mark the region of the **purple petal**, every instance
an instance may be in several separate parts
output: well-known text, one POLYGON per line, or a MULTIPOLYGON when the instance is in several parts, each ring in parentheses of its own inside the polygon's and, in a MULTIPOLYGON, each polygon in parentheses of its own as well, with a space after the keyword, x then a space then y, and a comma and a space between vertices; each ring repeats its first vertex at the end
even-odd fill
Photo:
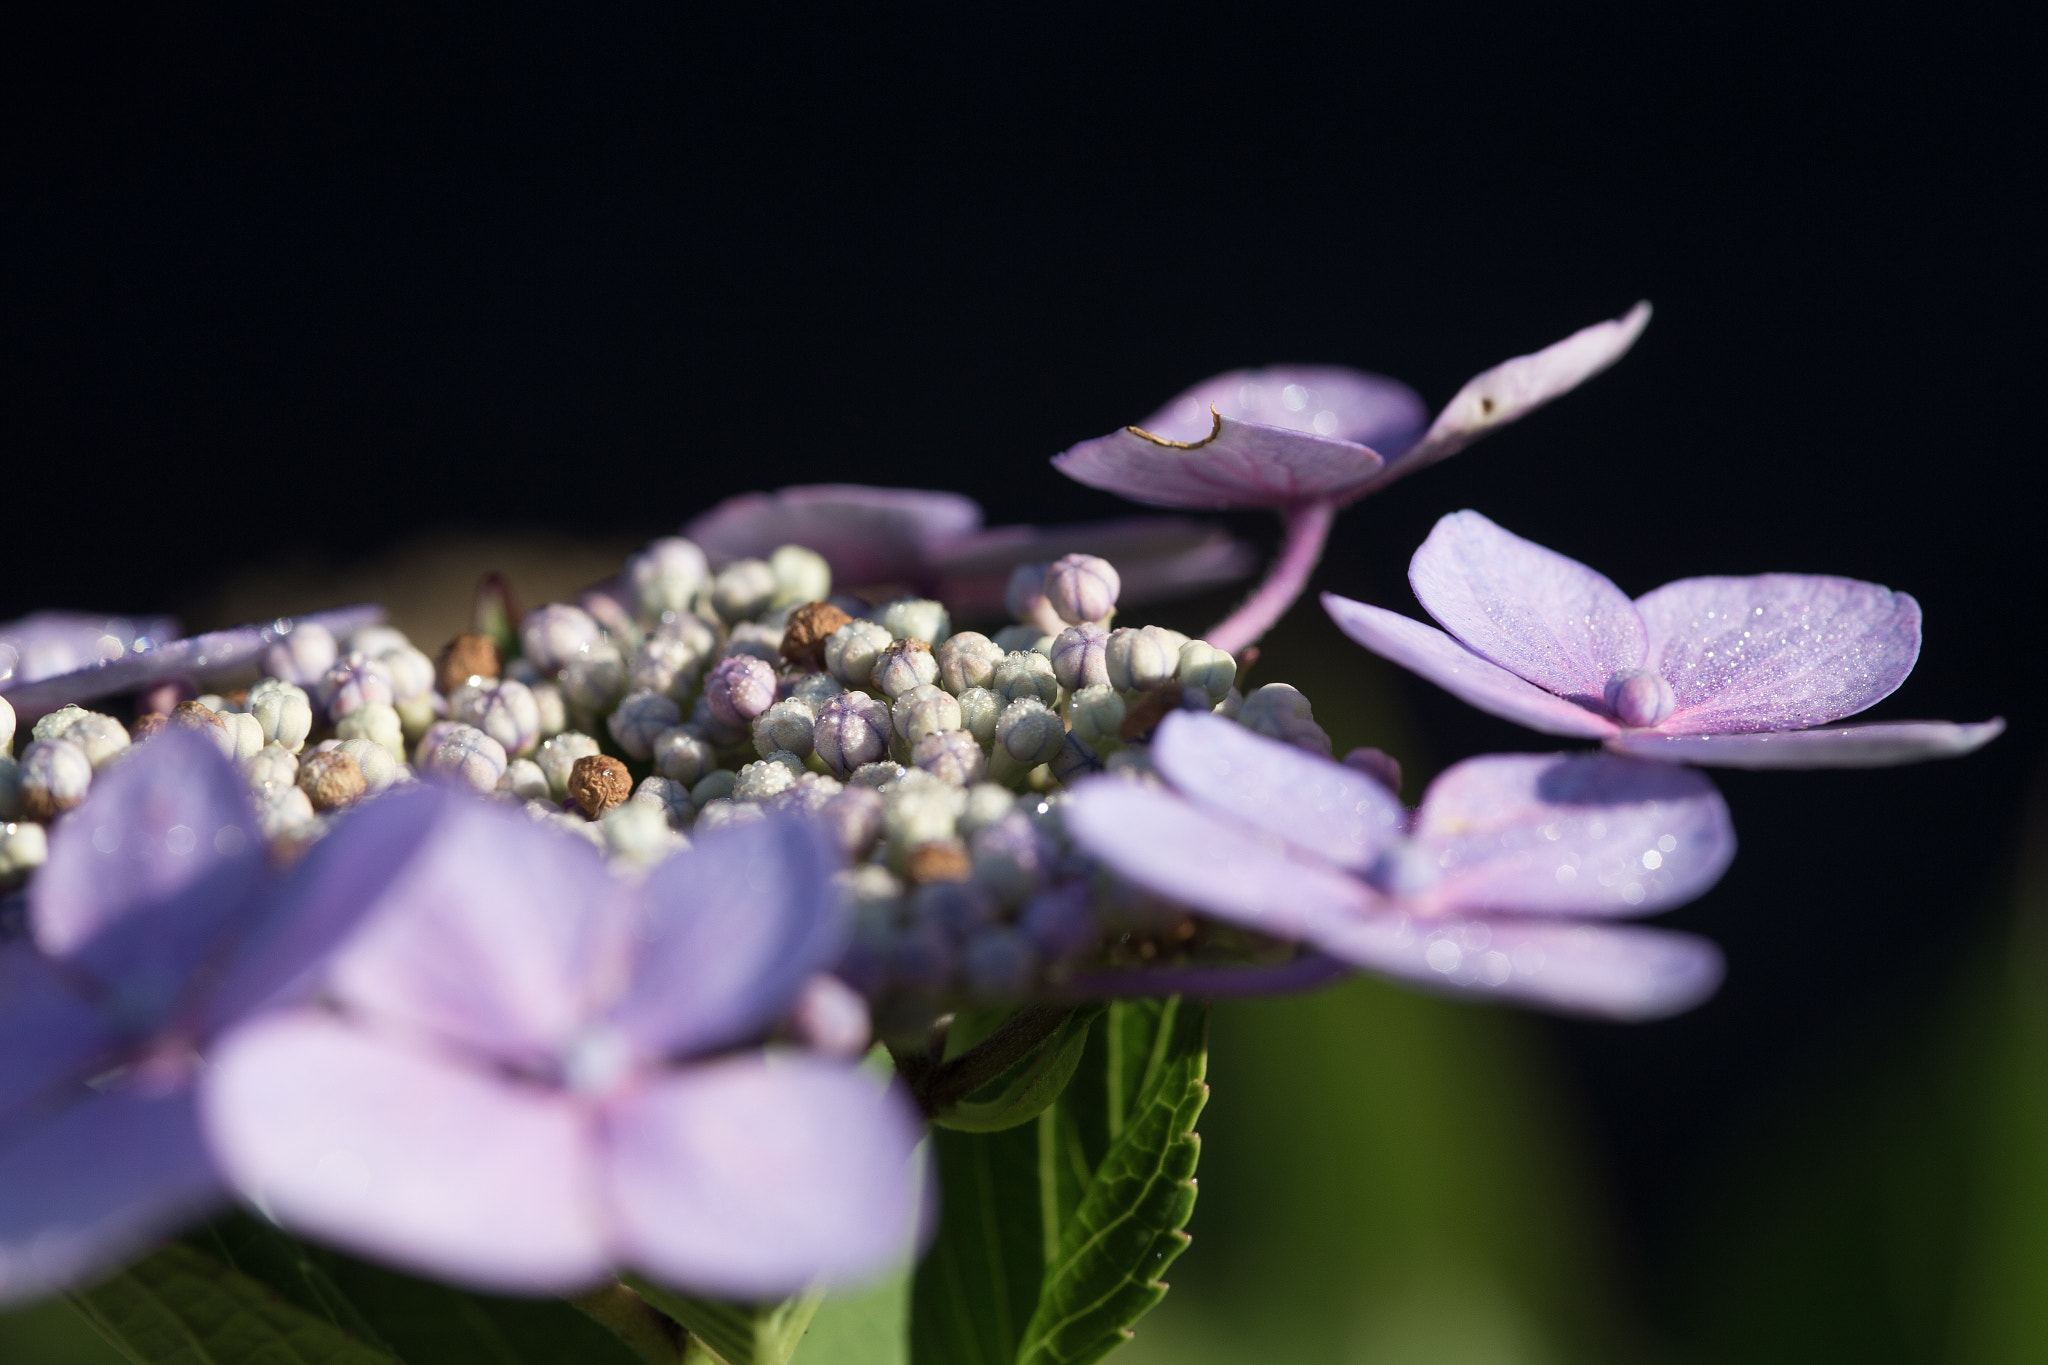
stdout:
POLYGON ((1664 675, 1677 696, 1677 710, 1656 728, 1668 735, 1802 729, 1862 711, 1895 690, 1911 671, 1920 647, 1921 608, 1913 598, 1867 582, 1826 576, 1775 574, 1687 579, 1667 584, 1640 598, 1636 605, 1649 629, 1648 666, 1664 675))
POLYGON ((1190 508, 1290 508, 1313 502, 1343 503, 1361 491, 1382 466, 1381 456, 1365 446, 1341 440, 1235 421, 1217 414, 1210 434, 1190 443, 1171 441, 1132 426, 1075 446, 1052 460, 1055 467, 1075 481, 1151 505, 1190 508))
POLYGON ((332 964, 331 987, 346 1004, 374 1018, 425 1030, 507 1061, 534 1066, 552 1065, 624 986, 630 926, 628 890, 606 873, 597 853, 581 839, 548 828, 496 803, 457 799, 436 824, 430 836, 332 964))
POLYGON ((166 678, 207 678, 255 666, 263 650, 300 624, 320 624, 339 639, 361 626, 384 620, 382 606, 361 605, 203 634, 169 642, 38 681, 15 684, 0 683, 0 691, 23 715, 39 715, 67 704, 135 690, 166 678))
POLYGON ((1383 452, 1406 450, 1420 437, 1428 423, 1428 410, 1419 396, 1405 384, 1382 375, 1338 366, 1283 365, 1235 371, 1215 376, 1183 392, 1140 425, 1146 430, 1175 441, 1196 441, 1211 432, 1213 411, 1238 421, 1326 436, 1366 445, 1383 452))
POLYGON ((1396 798, 1370 776, 1255 733, 1234 722, 1207 713, 1177 712, 1167 717, 1157 731, 1150 753, 1159 773, 1193 800, 1229 817, 1254 826, 1344 867, 1363 871, 1401 830, 1407 813, 1396 798))
POLYGON ((44 611, 9 623, 0 623, 0 693, 14 686, 66 673, 127 654, 142 640, 147 648, 174 636, 178 625, 173 617, 127 618, 88 613, 44 611))
POLYGON ((245 1014, 284 999, 295 999, 313 987, 327 956, 381 899, 459 798, 428 784, 411 784, 347 810, 334 829, 301 858, 271 898, 263 920, 252 928, 208 1003, 203 1033, 212 1034, 245 1014))
POLYGON ((785 1012, 808 976, 833 964, 843 947, 848 927, 832 877, 840 862, 822 825, 797 816, 773 814, 765 820, 727 827, 701 837, 695 847, 658 865, 642 890, 639 955, 630 989, 613 1014, 618 1025, 652 1053, 687 1055, 740 1040, 761 1030, 785 1012))
POLYGON ((1556 695, 1604 709, 1607 684, 1616 676, 1643 665, 1646 630, 1634 604, 1610 580, 1573 560, 1507 532, 1482 515, 1468 510, 1443 516, 1411 560, 1410 581, 1422 606, 1450 633, 1474 652, 1556 695))
POLYGON ((821 1279, 843 1284, 873 1277, 913 1255, 919 1231, 920 1180, 911 1156, 922 1131, 904 1097, 854 1068, 799 1056, 752 1056, 684 1069, 621 1100, 609 1113, 609 1186, 623 1258, 659 1282, 731 1298, 768 1299, 798 1291, 821 1279))
POLYGON ((26 1303, 98 1277, 223 1203, 224 1191, 201 1137, 190 1090, 150 1096, 121 1091, 102 1094, 81 1090, 77 1101, 38 1121, 14 1127, 0 1137, 0 1306, 26 1303))
POLYGON ((1607 745, 1616 751, 1660 762, 1756 769, 1797 769, 1885 767, 1968 754, 1988 743, 2006 729, 2002 717, 1971 725, 1942 721, 1875 722, 1792 731, 1728 734, 1669 735, 1650 731, 1625 731, 1608 739, 1607 745))
POLYGON ((230 1182, 284 1228, 463 1285, 511 1293, 561 1293, 600 1279, 609 1263, 591 1114, 561 1091, 504 1078, 310 1012, 276 1015, 236 1031, 216 1050, 201 1087, 206 1134, 230 1182))
POLYGON ((1122 581, 1120 600, 1128 606, 1194 594, 1247 576, 1257 564, 1253 550, 1212 524, 1175 517, 1150 516, 1048 527, 1017 525, 987 529, 949 544, 934 555, 938 596, 957 613, 991 615, 1004 609, 1004 591, 1013 570, 1021 564, 1048 563, 1072 552, 1098 555, 1115 565, 1122 581))
POLYGON ((1308 855, 1293 851, 1280 840, 1214 814, 1173 793, 1106 776, 1079 783, 1061 809, 1064 829, 1084 850, 1139 887, 1229 921, 1281 938, 1315 937, 1323 929, 1370 910, 1378 899, 1363 883, 1308 855))
POLYGON ((1619 730, 1612 721, 1547 692, 1471 652, 1445 633, 1401 615, 1326 592, 1320 601, 1344 634, 1373 652, 1407 668, 1484 711, 1548 734, 1593 738, 1611 736, 1619 730))
POLYGON ((1490 755, 1461 762, 1435 779, 1418 811, 1414 841, 1430 853, 1443 878, 1417 902, 1425 908, 1623 916, 1652 914, 1696 898, 1717 881, 1733 858, 1736 839, 1725 803, 1708 779, 1690 770, 1601 755, 1490 755))
POLYGON ((241 777, 208 741, 174 730, 160 735, 102 774, 83 804, 60 824, 51 840, 49 859, 30 889, 31 924, 37 945, 118 990, 130 1008, 150 1015, 169 1007, 190 987, 192 973, 261 906, 259 895, 268 883, 266 850, 241 777))
POLYGON ((1489 996, 1569 1013, 1627 1021, 1647 1021, 1688 1010, 1711 996, 1723 976, 1723 956, 1712 942, 1687 934, 1637 927, 1532 919, 1439 919, 1382 913, 1319 935, 1318 946, 1361 967, 1465 998, 1489 996))
POLYGON ((111 1064, 117 1040, 97 1009, 64 981, 61 966, 22 943, 0 945, 0 1048, 0 1131, 4 1131, 18 1113, 62 1088, 74 1087, 111 1064))
POLYGON ((791 486, 772 493, 749 493, 730 498, 690 522, 683 533, 702 548, 715 564, 751 557, 764 558, 783 544, 801 544, 827 558, 838 585, 853 586, 923 582, 929 557, 938 548, 978 530, 983 518, 978 504, 956 493, 848 485, 791 486))
POLYGON ((1253 966, 1201 966, 1127 969, 1076 973, 1061 980, 1061 990, 1071 996, 1083 998, 1124 998, 1181 995, 1218 998, 1283 994, 1315 989, 1352 973, 1350 965, 1312 950, 1285 963, 1253 966))
POLYGON ((1393 462, 1380 482, 1385 483, 1459 451, 1487 433, 1512 422, 1582 384, 1623 357, 1650 321, 1651 307, 1641 301, 1624 316, 1588 327, 1536 353, 1513 358, 1472 378, 1446 405, 1420 443, 1393 462))

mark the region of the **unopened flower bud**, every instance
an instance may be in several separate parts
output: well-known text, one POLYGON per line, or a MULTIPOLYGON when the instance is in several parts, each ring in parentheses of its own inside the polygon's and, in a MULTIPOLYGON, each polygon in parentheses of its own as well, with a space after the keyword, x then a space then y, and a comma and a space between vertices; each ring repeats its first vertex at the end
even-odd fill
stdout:
POLYGON ((1214 708, 1214 713, 1226 719, 1236 720, 1240 715, 1244 700, 1242 692, 1234 686, 1214 708))
POLYGON ((624 802, 631 793, 631 778, 623 763, 609 755, 593 754, 576 760, 571 769, 568 784, 568 796, 587 819, 595 820, 613 807, 624 802))
POLYGON ((383 664, 389 675, 396 705, 431 697, 436 679, 435 664, 420 651, 407 645, 373 656, 383 664))
POLYGON ((938 665, 929 645, 919 637, 896 638, 880 653, 873 667, 869 684, 893 700, 916 687, 933 684, 938 677, 938 665))
POLYGON ((773 568, 767 562, 757 559, 742 559, 728 565, 716 574, 710 590, 711 606, 727 625, 758 617, 769 609, 774 601, 778 586, 773 568))
POLYGON ((827 640, 823 651, 826 668, 847 687, 864 689, 871 686, 875 664, 893 640, 890 633, 877 622, 855 618, 839 628, 827 640))
POLYGON ((954 786, 968 787, 980 781, 986 771, 986 755, 970 733, 961 728, 926 734, 915 742, 912 751, 913 761, 917 767, 954 786))
POLYGON ((965 794, 960 788, 920 773, 924 781, 914 784, 901 781, 886 794, 884 828, 892 848, 901 852, 933 841, 953 839, 957 818, 965 803, 965 794))
POLYGON ((788 1016, 790 1034, 800 1043, 823 1057, 851 1061, 861 1057, 871 1041, 872 1029, 867 1003, 861 994, 834 976, 820 973, 810 976, 801 987, 788 1016))
POLYGON ((704 686, 704 698, 712 714, 721 722, 736 729, 742 729, 774 703, 778 683, 774 669, 764 661, 749 655, 735 655, 722 660, 711 669, 704 686))
POLYGON ((819 813, 827 828, 831 831, 842 854, 850 860, 864 859, 880 836, 885 802, 880 793, 865 787, 848 785, 829 799, 819 813))
POLYGON ((383 657, 395 651, 411 647, 411 642, 403 631, 386 623, 377 622, 359 626, 348 634, 341 652, 359 652, 371 657, 383 657))
POLYGON ((4 696, 0 696, 0 756, 11 754, 13 739, 16 727, 16 714, 13 707, 4 696))
POLYGON ((713 801, 724 801, 728 803, 736 786, 737 776, 733 771, 720 769, 712 771, 693 785, 690 791, 690 798, 701 814, 713 801))
POLYGON ((823 556, 805 546, 789 544, 777 548, 770 556, 769 563, 777 584, 773 604, 782 607, 826 599, 831 595, 832 575, 830 566, 823 556))
POLYGON ((681 701, 687 698, 708 659, 688 642, 670 636, 654 635, 643 640, 633 653, 630 663, 628 681, 632 690, 658 693, 681 701))
POLYGON ((482 730, 470 725, 456 725, 446 733, 428 758, 425 766, 429 772, 479 793, 493 791, 507 766, 508 757, 502 744, 482 730))
POLYGON ((731 799, 742 802, 761 802, 792 788, 803 770, 800 759, 792 763, 782 761, 781 755, 745 764, 737 772, 731 799))
POLYGON ((913 687, 897 696, 891 711, 895 733, 907 743, 913 746, 928 735, 960 729, 963 722, 958 699, 934 685, 926 684, 913 687))
POLYGON ((1398 798, 1400 792, 1402 772, 1400 762, 1378 748, 1360 747, 1349 751, 1342 760, 1343 765, 1365 773, 1398 798))
POLYGON ((641 617, 654 622, 669 614, 686 614, 711 575, 704 552, 694 543, 678 536, 655 540, 626 561, 624 580, 641 617))
POLYGON ((675 726, 656 735, 652 748, 652 759, 657 773, 687 789, 717 767, 717 756, 714 748, 698 730, 688 726, 675 726))
POLYGON ((48 849, 46 832, 42 825, 28 822, 10 823, 0 824, 0 889, 9 889, 20 884, 47 861, 48 849))
POLYGON ((543 742, 536 751, 535 760, 548 781, 551 796, 558 802, 568 798, 570 777, 576 761, 600 753, 600 746, 591 736, 575 731, 565 731, 543 742))
POLYGON ((1632 670, 1616 677, 1606 688, 1605 699, 1621 725, 1638 728, 1655 726, 1670 716, 1676 708, 1675 692, 1670 683, 1659 673, 1647 670, 1632 670))
POLYGON ((933 648, 938 670, 938 684, 956 695, 971 687, 987 687, 992 680, 995 668, 1006 653, 986 636, 975 631, 960 631, 947 637, 933 648))
MULTIPOLYGON (((390 705, 371 703, 357 709, 337 722, 334 735, 340 740, 363 739, 376 743, 389 751, 395 762, 403 760, 405 749, 402 723, 396 708, 390 705)), ((252 717, 242 717, 253 722, 252 717)))
POLYGON ((910 848, 903 856, 902 861, 906 878, 914 885, 921 886, 944 882, 965 882, 971 874, 971 861, 962 842, 950 838, 922 843, 910 848))
POLYGON ((771 621, 739 622, 731 630, 719 657, 747 654, 760 659, 774 668, 779 668, 783 662, 781 651, 783 631, 771 621))
POLYGON ((593 644, 580 656, 570 661, 561 671, 558 682, 567 705, 592 716, 606 712, 624 695, 627 684, 627 670, 623 655, 614 643, 607 639, 593 644))
POLYGON ((242 772, 252 789, 278 783, 296 785, 299 763, 297 757, 281 745, 268 744, 242 763, 242 772))
POLYGON ((131 740, 127 729, 113 717, 68 704, 59 711, 44 717, 36 723, 32 733, 34 739, 63 738, 82 748, 96 771, 130 746, 131 740))
POLYGON ((306 792, 295 784, 268 784, 252 792, 258 828, 265 840, 271 843, 302 838, 316 826, 316 812, 306 792))
POLYGON ((233 744, 232 751, 226 755, 233 761, 239 763, 251 757, 265 747, 266 739, 259 721, 245 712, 223 710, 217 714, 233 744))
POLYGON ((383 662, 352 653, 338 661, 320 677, 318 691, 323 709, 330 719, 337 720, 364 705, 372 703, 392 704, 397 697, 389 672, 383 662))
POLYGON ((879 791, 889 791, 911 770, 892 760, 885 759, 862 765, 854 770, 845 780, 849 785, 858 785, 879 791))
POLYGON ((1263 685, 1246 698, 1236 720, 1256 732, 1327 758, 1331 756, 1333 746, 1327 735, 1314 721, 1310 701, 1290 685, 1276 683, 1263 685))
POLYGON ((813 753, 817 708, 808 702, 791 698, 777 702, 752 721, 752 733, 755 750, 764 757, 778 751, 788 751, 807 758, 813 753))
POLYGON ((981 830, 997 822, 1018 808, 1016 794, 998 784, 984 781, 968 787, 966 806, 958 821, 958 831, 964 837, 970 838, 981 830))
POLYGON ((1046 633, 1034 625, 1014 625, 998 630, 991 640, 1005 654, 1020 651, 1033 651, 1045 653, 1050 659, 1052 645, 1058 632, 1046 633))
POLYGON ((651 806, 661 811, 670 829, 680 832, 688 827, 695 813, 687 785, 658 775, 649 775, 637 785, 629 801, 651 806))
POLYGON ((429 726, 413 747, 413 765, 423 772, 429 770, 431 756, 444 739, 464 726, 462 722, 453 720, 439 720, 429 726))
POLYGON ((538 722, 538 734, 545 739, 564 732, 568 728, 567 705, 560 688, 555 683, 536 682, 527 684, 534 700, 538 722))
POLYGON ((1048 566, 1040 562, 1015 566, 1005 590, 1005 606, 1016 621, 1035 628, 1039 634, 1057 634, 1064 624, 1053 610, 1045 595, 1045 577, 1048 566))
POLYGON ((1049 657, 1033 651, 1017 651, 1009 654, 995 667, 990 689, 1009 703, 1029 696, 1051 707, 1058 699, 1060 685, 1049 657))
POLYGON ((312 711, 310 698, 303 688, 288 681, 273 677, 260 680, 250 691, 246 703, 247 713, 258 722, 267 743, 276 743, 295 754, 302 748, 312 725, 312 711))
POLYGON ((1126 704, 1120 695, 1107 685, 1096 685, 1077 690, 1068 700, 1067 713, 1074 736, 1099 752, 1116 746, 1127 711, 1126 704))
POLYGON ((995 747, 1015 763, 1026 769, 1049 762, 1058 755, 1065 741, 1067 731, 1060 716, 1036 697, 1021 697, 1008 705, 998 719, 995 734, 995 747))
POLYGON ((929 647, 947 638, 951 634, 950 616, 943 604, 931 599, 904 598, 890 602, 883 607, 880 618, 882 624, 895 639, 917 639, 929 647))
POLYGON ((1019 906, 1034 893, 1049 869, 1051 856, 1043 834, 1025 813, 1013 809, 1008 815, 971 836, 969 844, 974 866, 974 879, 1004 906, 1019 906))
POLYGON ((1105 659, 1108 631, 1096 622, 1088 621, 1067 628, 1054 639, 1049 653, 1052 670, 1060 685, 1071 692, 1087 687, 1106 685, 1108 681, 1105 659))
POLYGON ((323 812, 346 807, 362 797, 367 789, 367 781, 357 759, 340 748, 310 755, 301 765, 297 779, 297 786, 305 792, 315 810, 323 812))
POLYGON ((1231 655, 1200 640, 1190 640, 1181 649, 1175 677, 1184 687, 1193 688, 1205 694, 1209 706, 1213 707, 1223 701, 1232 689, 1237 669, 1236 661, 1231 655))
POLYGON ((749 735, 751 722, 744 726, 736 726, 728 723, 716 714, 708 697, 700 694, 697 698, 685 723, 703 735, 715 749, 723 750, 734 747, 749 735))
POLYGON ((337 662, 339 651, 333 635, 327 628, 317 623, 298 623, 287 633, 265 648, 258 664, 265 674, 303 686, 314 684, 337 662))
MULTIPOLYGON (((336 752, 346 754, 355 760, 364 777, 366 794, 373 796, 385 791, 398 781, 402 768, 402 759, 394 755, 392 750, 383 744, 366 738, 348 738, 343 740, 336 752)), ((539 780, 544 794, 545 784, 544 779, 539 780)))
POLYGON ((836 778, 813 771, 805 771, 797 776, 792 786, 770 798, 769 804, 775 809, 810 815, 819 814, 826 805, 844 789, 843 784, 836 778))
POLYGON ((1159 627, 1147 626, 1139 628, 1120 628, 1110 633, 1104 645, 1104 660, 1108 684, 1120 692, 1127 693, 1147 690, 1161 686, 1175 678, 1185 637, 1159 627))
POLYGON ((629 800, 607 811, 598 823, 610 856, 629 867, 651 867, 685 844, 670 827, 664 813, 658 806, 629 800))
POLYGON ((681 719, 680 708, 672 698, 655 692, 643 691, 626 694, 607 720, 608 730, 621 749, 632 758, 646 760, 652 756, 654 741, 664 732, 677 726, 681 719))
POLYGON ((224 757, 233 758, 237 748, 236 737, 228 732, 225 723, 215 711, 195 700, 178 704, 166 721, 170 728, 184 729, 200 735, 215 744, 224 757))
POLYGON ((997 721, 1008 702, 990 689, 977 687, 967 689, 959 694, 963 728, 973 735, 977 743, 986 751, 994 744, 997 721))
POLYGON ((30 820, 44 824, 81 803, 88 793, 93 773, 91 762, 84 749, 66 739, 33 740, 24 748, 19 763, 19 787, 17 801, 20 813, 30 820))
POLYGON ((540 723, 539 707, 530 687, 511 678, 466 685, 449 696, 451 718, 477 727, 498 741, 509 754, 529 754, 539 741, 540 723))
POLYGON ((719 634, 715 625, 695 613, 681 613, 664 619, 656 628, 654 634, 661 638, 674 640, 686 646, 708 663, 719 648, 719 634))
POLYGON ((1069 625, 1105 620, 1114 609, 1120 589, 1120 577, 1108 560, 1085 554, 1067 554, 1047 567, 1044 579, 1044 596, 1053 613, 1069 625))
POLYGON ((602 630, 595 618, 582 608, 567 603, 549 603, 536 608, 526 614, 520 625, 520 637, 523 654, 544 676, 557 673, 582 656, 602 639, 602 630))

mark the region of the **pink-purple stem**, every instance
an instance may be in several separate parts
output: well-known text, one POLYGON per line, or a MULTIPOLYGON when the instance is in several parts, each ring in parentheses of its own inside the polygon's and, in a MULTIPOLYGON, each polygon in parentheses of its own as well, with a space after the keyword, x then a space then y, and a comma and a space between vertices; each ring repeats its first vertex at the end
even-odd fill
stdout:
POLYGON ((1310 576, 1320 558, 1336 509, 1329 502, 1311 502, 1286 511, 1283 544, 1266 578, 1236 611, 1208 631, 1204 637, 1213 647, 1235 655, 1261 638, 1285 613, 1305 591, 1310 576))

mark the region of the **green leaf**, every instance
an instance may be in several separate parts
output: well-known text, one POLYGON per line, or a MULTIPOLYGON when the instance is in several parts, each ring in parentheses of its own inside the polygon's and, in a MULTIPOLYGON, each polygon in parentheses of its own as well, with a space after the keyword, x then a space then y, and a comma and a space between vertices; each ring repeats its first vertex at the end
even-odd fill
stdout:
POLYGON ((393 1365, 394 1357, 339 1328, 330 1320, 295 1305, 259 1281, 187 1244, 173 1243, 71 1299, 103 1336, 137 1365, 393 1365))
POLYGON ((910 1275, 907 1267, 885 1280, 865 1288, 833 1292, 824 1299, 807 1328, 798 1355, 799 1361, 831 1365, 907 1365, 910 1275))
MULTIPOLYGON (((1108 1146, 1072 1213, 1060 1223, 1037 1306, 1016 1353, 1017 1365, 1088 1365, 1131 1337, 1131 1324, 1162 1300, 1167 1288, 1158 1276, 1189 1242, 1184 1227, 1193 1212, 1199 1140, 1192 1128, 1206 1100, 1206 1006, 1177 999, 1112 1006, 1104 1039, 1104 1069, 1099 1121, 1108 1146)), ((1060 1144, 1049 1150, 1047 1179, 1058 1182, 1063 1164, 1060 1144)), ((1086 1152, 1089 1124, 1080 1122, 1071 1148, 1086 1152)), ((1045 1212, 1057 1212, 1057 1197, 1048 1197, 1045 1212)))
POLYGON ((1092 1022, 1101 1011, 1100 1007, 1079 1009, 1033 1050, 971 1096, 933 1115, 936 1126, 967 1132, 996 1132, 1030 1122, 1057 1100, 1069 1084, 1082 1058, 1092 1022))
POLYGON ((1009 1365, 1036 1303, 1046 1257, 1041 1227, 1038 1123, 989 1134, 974 1134, 934 1129, 929 1145, 940 1187, 939 1225, 933 1245, 918 1267, 913 1286, 911 1326, 912 1365, 1009 1365))
POLYGON ((647 1300, 678 1321, 729 1365, 784 1365, 794 1353, 824 1295, 818 1290, 782 1302, 767 1304, 745 1304, 703 1299, 635 1280, 633 1285, 647 1300))

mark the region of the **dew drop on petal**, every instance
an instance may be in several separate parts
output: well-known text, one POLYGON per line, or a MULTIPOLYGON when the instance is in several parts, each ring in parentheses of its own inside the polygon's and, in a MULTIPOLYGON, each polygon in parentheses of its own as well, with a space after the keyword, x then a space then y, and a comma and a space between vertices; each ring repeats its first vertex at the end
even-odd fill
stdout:
POLYGON ((1623 886, 1621 890, 1621 895, 1624 901, 1631 905, 1641 904, 1645 895, 1644 887, 1639 883, 1631 882, 1623 886))
POLYGON ((1661 865, 1663 860, 1660 852, 1653 849, 1645 851, 1642 855, 1641 862, 1643 867, 1648 870, 1657 870, 1661 865))
POLYGON ((1661 852, 1668 853, 1674 851, 1677 846, 1677 841, 1674 836, 1667 834, 1660 837, 1657 842, 1657 847, 1661 852))
POLYGON ((185 856, 193 852, 197 841, 193 830, 187 825, 180 824, 171 826, 165 833, 164 841, 167 851, 178 856, 185 856))
POLYGON ((232 857, 240 853, 246 845, 246 834, 239 826, 228 825, 220 828, 214 836, 213 845, 217 853, 226 857, 232 857))
POLYGON ((1425 950, 1424 956, 1426 962, 1432 969, 1444 974, 1448 974, 1456 970, 1463 956, 1461 949, 1454 943, 1446 939, 1440 939, 1430 944, 1425 950))
POLYGON ((121 841, 120 831, 111 826, 103 825, 96 828, 92 836, 92 845, 101 854, 112 854, 118 851, 121 841))

